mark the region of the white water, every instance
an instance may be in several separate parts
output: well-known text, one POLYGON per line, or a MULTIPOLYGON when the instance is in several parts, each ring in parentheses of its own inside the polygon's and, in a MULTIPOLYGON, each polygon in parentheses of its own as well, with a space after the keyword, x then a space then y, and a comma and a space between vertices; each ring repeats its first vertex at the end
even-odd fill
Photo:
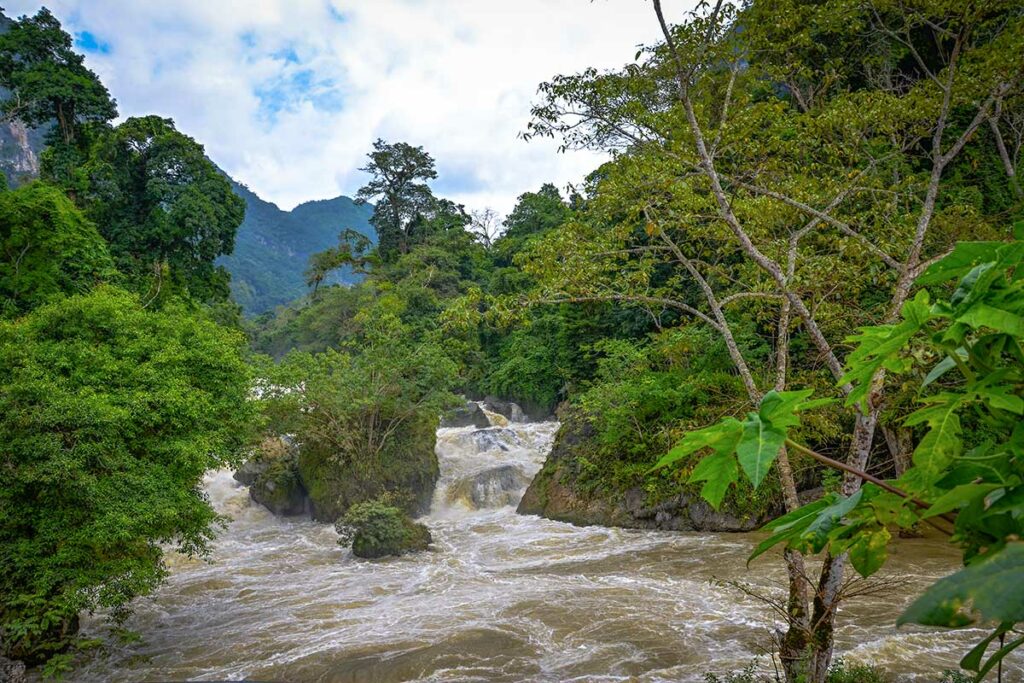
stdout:
MULTIPOLYGON (((172 557, 170 580, 154 595, 140 602, 127 627, 142 634, 142 644, 109 646, 73 674, 76 681, 194 680, 321 681, 621 681, 702 681, 704 672, 743 668, 766 644, 774 621, 764 606, 711 579, 744 579, 763 587, 781 586, 783 574, 776 558, 762 558, 748 571, 743 567, 757 535, 665 533, 577 527, 514 513, 522 488, 510 489, 539 470, 558 424, 515 424, 477 434, 472 428, 438 430, 441 476, 431 514, 424 520, 435 537, 431 552, 380 561, 361 561, 337 546, 334 528, 305 519, 279 519, 253 503, 228 472, 211 473, 206 484, 213 506, 234 518, 208 563, 172 557)), ((901 607, 925 584, 956 566, 959 557, 942 542, 924 539, 899 543, 888 567, 914 584, 895 594, 865 598, 843 610, 837 644, 846 658, 883 665, 901 681, 936 681, 979 637, 979 632, 940 633, 891 627, 901 607)), ((1016 659, 1004 681, 1024 681, 1024 669, 1016 659)), ((86 635, 104 633, 102 621, 85 623, 86 635)))

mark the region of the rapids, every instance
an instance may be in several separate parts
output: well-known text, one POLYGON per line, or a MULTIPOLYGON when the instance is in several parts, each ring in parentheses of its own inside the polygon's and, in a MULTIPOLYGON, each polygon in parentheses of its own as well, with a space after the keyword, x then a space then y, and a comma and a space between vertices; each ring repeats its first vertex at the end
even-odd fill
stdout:
MULTIPOLYGON (((337 545, 334 527, 301 518, 279 519, 253 503, 227 470, 208 474, 205 489, 217 510, 234 518, 207 562, 171 557, 169 581, 153 595, 140 601, 126 626, 142 635, 142 643, 119 644, 112 640, 72 675, 82 681, 198 680, 317 681, 703 681, 703 672, 741 669, 765 647, 774 622, 768 608, 723 582, 741 578, 765 589, 781 589, 784 573, 776 558, 765 558, 744 569, 757 534, 685 534, 578 527, 515 513, 514 505, 549 450, 558 423, 506 423, 481 432, 470 428, 439 429, 437 448, 442 473, 430 515, 423 519, 435 537, 431 552, 382 561, 357 560, 337 545)), ((958 554, 939 540, 919 539, 899 542, 886 569, 910 581, 909 587, 851 601, 841 614, 837 648, 846 659, 883 665, 901 681, 935 681, 978 639, 981 631, 949 633, 892 626, 899 609, 927 583, 958 565, 958 554)), ((107 631, 102 619, 85 619, 83 634, 101 636, 107 631)), ((1007 681, 1024 680, 1020 658, 1010 664, 1007 681)), ((770 660, 761 657, 761 667, 770 672, 770 660)))

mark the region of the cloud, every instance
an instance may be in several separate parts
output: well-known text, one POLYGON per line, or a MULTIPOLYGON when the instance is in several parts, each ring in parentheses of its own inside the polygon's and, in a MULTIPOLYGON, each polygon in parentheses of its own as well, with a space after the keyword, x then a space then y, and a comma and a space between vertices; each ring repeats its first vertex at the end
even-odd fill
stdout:
MULTIPOLYGON (((173 118, 180 129, 199 140, 216 163, 265 198, 287 208, 306 200, 354 193, 366 178, 358 171, 374 139, 401 140, 425 147, 438 161, 438 192, 476 209, 491 206, 504 213, 513 207, 516 196, 551 180, 561 185, 578 181, 602 159, 583 151, 558 155, 554 141, 523 142, 516 136, 525 128, 538 84, 554 75, 591 67, 614 68, 632 59, 636 45, 657 39, 657 24, 647 0, 231 0, 55 0, 49 4, 118 101, 121 116, 155 113, 173 118)), ((8 15, 34 13, 41 3, 24 0, 6 0, 8 15)))

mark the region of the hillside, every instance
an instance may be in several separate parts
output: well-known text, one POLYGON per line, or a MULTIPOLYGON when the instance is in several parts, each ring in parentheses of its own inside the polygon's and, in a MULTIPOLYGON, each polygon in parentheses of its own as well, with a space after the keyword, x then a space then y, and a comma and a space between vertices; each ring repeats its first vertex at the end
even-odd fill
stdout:
MULTIPOLYGON (((368 221, 374 211, 371 205, 358 206, 352 199, 342 196, 331 199, 307 202, 288 212, 262 199, 246 187, 232 180, 234 191, 246 201, 246 217, 238 231, 234 252, 218 261, 230 271, 232 296, 248 315, 257 315, 305 294, 307 289, 303 275, 310 255, 336 244, 340 232, 349 227, 376 239, 368 221)), ((350 271, 342 270, 332 277, 331 282, 353 282, 357 279, 350 271)))

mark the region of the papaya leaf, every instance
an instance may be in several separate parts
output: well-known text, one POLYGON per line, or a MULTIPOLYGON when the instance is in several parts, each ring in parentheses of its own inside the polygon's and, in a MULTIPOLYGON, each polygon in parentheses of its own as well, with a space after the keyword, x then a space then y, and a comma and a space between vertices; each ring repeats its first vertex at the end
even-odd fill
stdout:
POLYGON ((917 278, 916 285, 921 286, 929 285, 947 281, 962 277, 979 264, 995 260, 996 252, 1002 242, 959 242, 949 254, 927 268, 923 274, 917 278))
POLYGON ((1018 337, 1024 337, 1024 318, 1011 312, 983 303, 977 303, 956 319, 960 322, 965 323, 976 329, 986 327, 1018 337))
POLYGON ((955 487, 935 501, 923 514, 922 518, 930 518, 964 506, 978 498, 984 497, 992 491, 1004 487, 1001 483, 993 484, 966 484, 955 487))
POLYGON ((766 393, 761 402, 759 409, 759 415, 762 420, 779 427, 799 426, 799 418, 794 414, 798 407, 813 394, 813 389, 796 391, 777 391, 773 390, 766 393))
POLYGON ((782 428, 762 420, 760 415, 756 413, 751 413, 742 425, 742 435, 736 447, 736 451, 739 462, 744 472, 755 488, 761 484, 784 443, 787 437, 787 432, 782 428))
POLYGON ((747 561, 748 566, 752 561, 765 552, 776 545, 801 535, 804 531, 817 517, 821 510, 829 506, 837 498, 836 494, 828 494, 822 498, 807 505, 801 507, 765 525, 764 529, 774 532, 758 545, 747 561))
POLYGON ((701 490, 701 495, 714 509, 718 510, 729 486, 738 480, 738 471, 735 459, 730 449, 719 451, 702 459, 694 469, 688 481, 690 483, 705 482, 701 490))
POLYGON ((1012 542, 986 559, 978 561, 940 580, 927 589, 898 619, 898 624, 913 623, 932 626, 961 627, 980 621, 1018 622, 1024 620, 1024 542, 1012 542))
POLYGON ((1024 636, 1007 644, 999 649, 985 664, 978 672, 978 675, 975 680, 980 681, 1003 659, 1014 650, 1024 644, 1024 636))
MULTIPOLYGON (((943 376, 944 374, 957 365, 955 359, 950 356, 948 356, 934 366, 924 379, 921 385, 922 389, 928 386, 943 376)), ((960 359, 965 360, 968 356, 967 352, 964 348, 960 347, 955 352, 960 359)))
POLYGON ((736 418, 728 417, 717 423, 701 429, 688 432, 682 439, 651 468, 652 471, 671 465, 699 450, 706 447, 710 447, 716 450, 727 448, 727 452, 732 452, 743 430, 743 426, 736 418))
POLYGON ((854 568, 862 577, 867 578, 879 570, 887 559, 887 546, 891 538, 890 532, 884 526, 869 533, 860 534, 855 541, 849 548, 849 557, 854 568))
POLYGON ((823 509, 807 528, 804 537, 812 543, 816 552, 820 552, 827 540, 827 536, 837 524, 841 522, 842 518, 855 508, 860 501, 864 492, 863 487, 848 497, 839 496, 834 503, 823 509))

